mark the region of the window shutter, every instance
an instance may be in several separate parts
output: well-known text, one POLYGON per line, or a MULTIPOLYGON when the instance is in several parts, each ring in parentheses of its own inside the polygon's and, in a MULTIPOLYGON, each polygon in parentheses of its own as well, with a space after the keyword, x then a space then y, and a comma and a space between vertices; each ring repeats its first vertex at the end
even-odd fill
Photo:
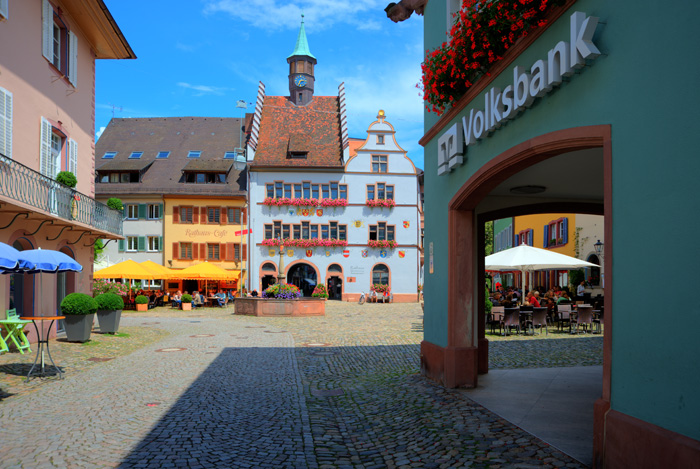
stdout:
POLYGON ((69 162, 68 171, 72 172, 75 175, 77 175, 77 171, 78 151, 77 142, 71 138, 68 143, 69 145, 69 162))
POLYGON ((242 246, 242 251, 241 256, 242 254, 242 260, 245 261, 247 260, 247 246, 248 245, 244 244, 242 246))
POLYGON ((219 255, 220 260, 226 260, 227 249, 227 245, 224 243, 222 243, 218 246, 220 246, 220 251, 219 255))
POLYGON ((235 248, 234 247, 234 243, 226 243, 226 255, 225 260, 229 261, 233 261, 234 259, 234 252, 235 248))
POLYGON ((2 154, 9 158, 12 158, 12 101, 13 97, 10 92, 0 87, 0 154, 2 154))
POLYGON ((543 247, 546 248, 549 246, 549 225, 547 224, 548 225, 544 225, 543 232, 544 233, 543 236, 544 240, 543 243, 543 247))
POLYGON ((159 204, 159 219, 163 219, 164 215, 164 206, 163 204, 159 204))
POLYGON ((528 238, 529 243, 527 243, 531 246, 533 246, 534 234, 534 230, 532 229, 530 229, 528 233, 528 238))
POLYGON ((123 204, 123 210, 122 208, 123 215, 124 220, 127 216, 127 205, 125 204, 123 204))
POLYGON ((40 172, 44 175, 53 178, 51 171, 54 166, 51 162, 51 140, 52 126, 43 116, 41 119, 41 130, 40 153, 40 172))
POLYGON ((220 220, 219 224, 222 225, 226 224, 226 218, 227 216, 225 207, 220 207, 220 220))
POLYGON ((179 243, 175 242, 174 241, 172 248, 172 255, 173 259, 179 259, 179 243))
POLYGON ((146 219, 147 217, 147 204, 138 204, 138 218, 141 219, 146 219))
POLYGON ((118 241, 118 251, 120 252, 124 252, 125 248, 125 241, 126 240, 122 239, 118 241))
POLYGON ((9 12, 8 5, 8 0, 0 0, 0 16, 5 17, 3 18, 7 19, 9 18, 8 14, 9 16, 8 10, 9 12))
POLYGON ((163 252, 163 238, 161 235, 159 238, 158 248, 159 247, 158 251, 161 252, 163 252))
POLYGON ((563 236, 562 234, 563 242, 564 244, 568 243, 568 217, 563 219, 563 236))
POLYGON ((208 222, 208 208, 206 207, 200 207, 200 224, 207 224, 208 222))
POLYGON ((199 222, 199 207, 193 207, 192 212, 193 210, 193 216, 192 221, 194 224, 198 224, 199 222))
POLYGON ((78 40, 76 35, 70 30, 68 34, 69 40, 69 52, 68 75, 68 80, 72 83, 74 87, 77 87, 77 75, 78 53, 78 40))
POLYGON ((175 206, 174 208, 173 206, 173 224, 179 224, 180 220, 179 219, 179 207, 175 206))
POLYGON ((139 252, 142 252, 146 250, 146 237, 140 236, 138 238, 138 248, 137 248, 139 252))
POLYGON ((520 237, 517 233, 515 236, 515 245, 518 246, 520 245, 520 237))
POLYGON ((200 243, 200 259, 206 260, 207 256, 207 244, 205 243, 200 243))
POLYGON ((42 51, 43 55, 49 62, 53 62, 53 47, 53 9, 48 0, 43 0, 42 7, 42 51))
POLYGON ((246 223, 247 217, 246 219, 247 208, 246 210, 245 208, 241 210, 241 217, 240 224, 242 225, 246 225, 246 223))

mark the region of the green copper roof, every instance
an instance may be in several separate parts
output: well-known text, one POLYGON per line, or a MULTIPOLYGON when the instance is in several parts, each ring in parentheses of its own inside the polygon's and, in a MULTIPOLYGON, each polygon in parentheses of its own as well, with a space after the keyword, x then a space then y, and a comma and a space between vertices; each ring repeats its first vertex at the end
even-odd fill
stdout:
POLYGON ((303 17, 302 13, 302 20, 300 29, 299 33, 293 53, 287 58, 294 56, 307 56, 316 59, 314 55, 310 52, 307 40, 305 31, 303 17))

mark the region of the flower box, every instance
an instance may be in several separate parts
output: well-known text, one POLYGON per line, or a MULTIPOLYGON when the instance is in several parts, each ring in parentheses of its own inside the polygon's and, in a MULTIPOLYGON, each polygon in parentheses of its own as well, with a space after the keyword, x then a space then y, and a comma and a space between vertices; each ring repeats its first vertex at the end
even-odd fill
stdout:
POLYGON ((396 204, 396 202, 392 199, 367 199, 366 201, 366 205, 370 207, 379 207, 384 208, 382 207, 393 208, 396 204))
POLYGON ((289 238, 282 240, 278 239, 265 239, 260 243, 264 246, 278 246, 282 244, 286 247, 300 247, 304 248, 323 247, 344 247, 348 244, 347 240, 333 239, 319 239, 315 238, 311 239, 295 239, 289 238))
POLYGON ((391 249, 395 248, 399 245, 396 241, 392 240, 369 240, 368 242, 368 246, 372 248, 391 248, 391 249))

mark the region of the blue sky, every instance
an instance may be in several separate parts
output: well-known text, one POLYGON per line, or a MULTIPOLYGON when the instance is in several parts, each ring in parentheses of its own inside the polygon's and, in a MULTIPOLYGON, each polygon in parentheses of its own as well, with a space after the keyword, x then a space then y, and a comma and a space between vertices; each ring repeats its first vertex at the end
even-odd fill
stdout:
POLYGON ((288 95, 288 67, 285 59, 293 50, 299 30, 302 8, 310 50, 317 59, 315 95, 337 95, 338 84, 345 82, 350 137, 366 138, 366 128, 375 120, 379 109, 385 109, 387 120, 395 126, 397 140, 417 166, 423 168, 423 150, 417 141, 423 136, 423 104, 417 88, 423 54, 423 18, 415 15, 407 21, 396 24, 387 19, 384 10, 389 0, 313 0, 294 2, 271 0, 198 0, 177 2, 157 0, 105 0, 106 4, 138 57, 134 60, 97 60, 96 131, 98 135, 113 117, 145 117, 194 116, 240 117, 242 111, 235 106, 239 98, 249 103, 248 112, 252 112, 259 80, 265 83, 267 95, 288 95))

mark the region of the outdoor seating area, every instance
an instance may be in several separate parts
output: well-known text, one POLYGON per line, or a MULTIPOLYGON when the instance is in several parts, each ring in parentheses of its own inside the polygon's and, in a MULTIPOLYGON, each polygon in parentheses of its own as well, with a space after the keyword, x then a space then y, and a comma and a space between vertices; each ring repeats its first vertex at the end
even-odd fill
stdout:
POLYGON ((596 309, 591 305, 582 304, 576 305, 558 305, 557 311, 550 318, 546 307, 537 307, 525 306, 513 307, 493 306, 491 311, 488 315, 486 324, 490 327, 490 331, 493 336, 498 329, 498 334, 504 336, 511 335, 515 330, 515 334, 529 335, 533 336, 542 334, 549 335, 551 326, 554 332, 572 334, 602 334, 602 321, 603 309, 596 309))

